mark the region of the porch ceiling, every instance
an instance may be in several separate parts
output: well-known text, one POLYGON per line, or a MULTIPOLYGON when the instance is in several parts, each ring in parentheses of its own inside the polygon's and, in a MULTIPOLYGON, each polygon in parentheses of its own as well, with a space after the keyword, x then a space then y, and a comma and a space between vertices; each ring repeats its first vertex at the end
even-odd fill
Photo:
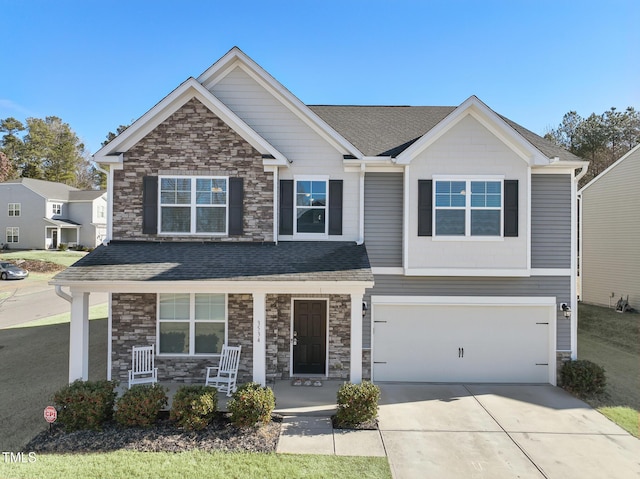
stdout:
POLYGON ((190 242, 121 242, 113 241, 107 246, 100 246, 70 267, 54 277, 52 283, 61 285, 82 282, 100 282, 111 281, 124 282, 181 281, 233 281, 372 282, 373 278, 365 246, 349 242, 300 242, 256 243, 190 242))

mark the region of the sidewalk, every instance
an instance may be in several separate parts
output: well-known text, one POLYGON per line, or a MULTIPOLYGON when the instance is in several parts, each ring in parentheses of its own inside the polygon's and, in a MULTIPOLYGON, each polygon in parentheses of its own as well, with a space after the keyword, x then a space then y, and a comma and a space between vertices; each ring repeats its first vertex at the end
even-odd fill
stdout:
POLYGON ((344 456, 366 456, 385 457, 386 453, 379 430, 341 430, 333 429, 330 417, 310 416, 284 416, 283 423, 276 453, 329 455, 333 454, 344 456))

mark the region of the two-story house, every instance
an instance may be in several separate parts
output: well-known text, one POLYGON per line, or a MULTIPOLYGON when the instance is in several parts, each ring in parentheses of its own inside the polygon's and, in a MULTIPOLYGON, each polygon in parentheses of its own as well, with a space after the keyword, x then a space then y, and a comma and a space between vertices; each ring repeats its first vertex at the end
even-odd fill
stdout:
POLYGON ((61 243, 70 246, 81 245, 92 248, 100 244, 106 236, 106 226, 107 196, 105 190, 83 190, 60 183, 28 178, 20 178, 0 183, 0 206, 3 210, 0 214, 0 231, 5 236, 3 241, 10 249, 57 249, 61 243))
POLYGON ((124 381, 131 362, 131 346, 155 344, 161 381, 204 382, 204 367, 214 362, 222 344, 243 345, 240 370, 243 379, 265 383, 266 379, 314 375, 358 381, 475 381, 555 383, 557 359, 576 355, 575 274, 575 222, 576 172, 585 171, 587 163, 499 115, 473 96, 457 107, 307 106, 236 47, 198 77, 184 82, 95 155, 94 160, 108 169, 108 242, 53 279, 57 292, 71 302, 70 380, 88 377, 88 295, 98 291, 110 294, 108 377, 124 381))

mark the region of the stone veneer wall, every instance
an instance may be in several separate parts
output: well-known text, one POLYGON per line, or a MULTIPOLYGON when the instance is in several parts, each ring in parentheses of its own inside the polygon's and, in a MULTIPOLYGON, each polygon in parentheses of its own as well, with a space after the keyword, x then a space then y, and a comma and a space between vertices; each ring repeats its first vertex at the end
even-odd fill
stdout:
POLYGON ((273 174, 263 172, 262 155, 200 102, 193 98, 140 141, 125 155, 124 169, 114 171, 113 239, 117 240, 210 241, 273 241, 273 174), (241 237, 197 236, 168 236, 148 235, 142 234, 142 178, 148 175, 155 176, 160 174, 177 175, 204 175, 238 177, 244 178, 244 233, 241 237))
POLYGON ((556 361, 557 385, 561 387, 561 377, 560 372, 565 362, 571 361, 571 352, 567 351, 556 351, 556 361))
POLYGON ((362 379, 371 381, 371 350, 369 349, 367 350, 363 350, 362 379))
MULTIPOLYGON (((112 378, 126 385, 128 381, 128 371, 131 366, 131 351, 133 346, 156 344, 156 315, 157 303, 156 294, 143 294, 113 293, 112 299, 112 378)), ((251 381, 253 374, 252 328, 252 295, 228 295, 228 340, 230 345, 242 345, 242 350, 238 378, 239 382, 251 381)), ((167 357, 158 356, 155 361, 160 381, 191 383, 204 383, 207 366, 216 366, 218 361, 216 357, 183 357, 179 356, 167 357)))
MULTIPOLYGON (((267 378, 286 379, 291 377, 290 364, 292 300, 297 298, 291 295, 267 295, 266 327, 267 345, 267 378)), ((329 336, 328 352, 329 364, 329 379, 348 379, 350 372, 350 295, 305 295, 304 298, 329 298, 328 305, 329 322, 328 326, 329 336)))

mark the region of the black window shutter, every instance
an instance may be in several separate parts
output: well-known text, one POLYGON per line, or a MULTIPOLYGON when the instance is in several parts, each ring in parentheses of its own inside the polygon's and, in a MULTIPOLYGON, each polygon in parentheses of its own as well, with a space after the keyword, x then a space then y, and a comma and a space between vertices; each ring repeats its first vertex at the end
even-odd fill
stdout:
POLYGON ((280 204, 279 213, 279 235, 293 235, 294 199, 294 180, 280 180, 280 185, 279 200, 280 204))
POLYGON ((418 180, 418 236, 432 236, 432 180, 418 180))
POLYGON ((342 235, 342 223, 343 216, 342 212, 343 206, 343 180, 329 180, 329 211, 328 209, 329 218, 328 231, 329 235, 342 235))
POLYGON ((229 178, 229 229, 228 231, 229 235, 243 235, 243 178, 229 178))
POLYGON ((145 176, 143 179, 143 216, 142 221, 144 234, 158 234, 158 209, 158 177, 154 176, 145 176))
POLYGON ((504 180, 504 223, 503 228, 505 237, 518 237, 518 180, 504 180))

